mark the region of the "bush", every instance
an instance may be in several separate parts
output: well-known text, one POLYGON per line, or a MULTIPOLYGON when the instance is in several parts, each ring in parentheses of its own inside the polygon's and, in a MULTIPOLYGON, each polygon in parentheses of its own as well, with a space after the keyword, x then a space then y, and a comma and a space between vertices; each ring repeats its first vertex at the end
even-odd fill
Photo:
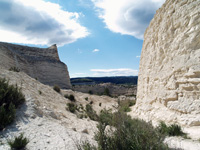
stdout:
POLYGON ((20 72, 20 69, 16 67, 10 67, 9 71, 20 72))
POLYGON ((70 94, 69 98, 71 101, 75 101, 75 99, 74 95, 70 94))
POLYGON ((105 88, 104 90, 104 94, 108 96, 110 96, 110 93, 108 88, 105 88))
MULTIPOLYGON (((103 150, 150 150, 148 149, 163 150, 168 149, 166 145, 164 143, 163 145, 164 136, 157 131, 159 130, 154 129, 152 125, 141 120, 137 119, 131 119, 131 117, 124 113, 120 111, 112 115, 112 125, 116 129, 112 130, 110 128, 109 132, 105 130, 106 128, 106 123, 99 122, 98 128, 98 132, 95 136, 96 141, 97 139, 98 145, 98 149, 103 150)), ((109 122, 108 120, 108 124, 110 124, 109 122)))
POLYGON ((41 96, 42 92, 42 91, 38 90, 38 92, 41 96))
POLYGON ((161 121, 158 127, 159 132, 166 135, 171 136, 182 136, 187 137, 187 134, 183 132, 180 126, 175 124, 173 124, 169 126, 168 126, 162 121, 161 121))
POLYGON ((130 107, 134 105, 135 105, 135 101, 131 100, 124 100, 119 102, 119 108, 120 106, 119 110, 123 112, 130 112, 131 111, 130 107))
POLYGON ((95 140, 96 140, 98 144, 98 148, 92 147, 92 145, 88 143, 89 142, 83 144, 88 146, 88 150, 92 150, 96 149, 101 150, 147 150, 151 149, 156 150, 166 150, 169 148, 163 142, 165 136, 158 131, 158 130, 153 127, 151 123, 148 123, 138 119, 133 119, 125 113, 120 111, 119 111, 115 113, 111 113, 111 110, 101 110, 99 118, 98 131, 95 136, 95 140), (107 126, 108 125, 112 126, 110 129, 106 128, 107 126))
POLYGON ((23 134, 19 134, 21 135, 17 137, 16 136, 14 140, 8 140, 8 143, 11 148, 12 149, 17 150, 21 150, 25 149, 26 145, 30 142, 29 141, 25 136, 24 138, 23 134))
POLYGON ((85 97, 85 100, 88 101, 88 97, 85 97))
POLYGON ((77 105, 73 103, 68 103, 67 106, 67 110, 68 110, 73 113, 77 110, 77 105))
POLYGON ((87 92, 92 95, 94 93, 92 92, 94 91, 90 90, 87 92))
POLYGON ((98 120, 98 116, 94 110, 93 109, 91 105, 87 104, 86 106, 86 110, 85 111, 88 117, 92 120, 97 121, 98 120))
POLYGON ((70 95, 65 94, 64 97, 74 102, 76 101, 74 95, 70 94, 70 95))
POLYGON ((109 129, 109 133, 105 131, 106 127, 106 124, 100 122, 98 126, 98 132, 95 137, 98 143, 98 148, 101 150, 150 150, 148 149, 163 150, 168 149, 168 148, 164 143, 163 145, 164 136, 157 131, 159 130, 154 129, 152 125, 141 120, 137 119, 131 119, 131 117, 126 114, 122 112, 118 112, 114 114, 113 115, 113 119, 112 125, 116 128, 113 130, 109 129))
POLYGON ((108 125, 112 125, 113 115, 111 111, 112 110, 108 110, 105 109, 101 110, 101 112, 100 112, 98 121, 103 124, 108 125))
POLYGON ((21 91, 22 90, 18 88, 17 85, 9 85, 7 81, 4 79, 0 79, 0 130, 4 129, 5 127, 14 121, 15 117, 15 109, 20 105, 25 102, 25 98, 21 91))
POLYGON ((15 118, 15 112, 16 114, 15 106, 11 103, 10 102, 8 109, 5 109, 5 108, 3 104, 0 108, 0 130, 4 129, 5 127, 13 122, 15 118))
POLYGON ((56 92, 60 93, 60 91, 61 91, 59 86, 55 85, 54 86, 53 88, 56 92))
POLYGON ((97 148, 93 145, 91 144, 87 141, 83 142, 81 143, 83 144, 76 144, 78 150, 97 150, 97 148))

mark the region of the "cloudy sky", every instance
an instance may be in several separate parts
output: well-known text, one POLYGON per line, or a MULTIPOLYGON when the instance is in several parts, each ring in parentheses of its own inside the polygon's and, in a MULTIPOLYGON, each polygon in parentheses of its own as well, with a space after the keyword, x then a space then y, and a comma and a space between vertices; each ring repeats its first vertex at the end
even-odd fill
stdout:
POLYGON ((69 71, 71 77, 100 76, 121 76, 136 75, 138 74, 140 55, 142 47, 144 31, 149 24, 157 9, 163 4, 165 0, 0 0, 0 41, 28 45, 28 46, 45 47, 51 46, 53 44, 57 44, 60 60, 67 64, 69 71))

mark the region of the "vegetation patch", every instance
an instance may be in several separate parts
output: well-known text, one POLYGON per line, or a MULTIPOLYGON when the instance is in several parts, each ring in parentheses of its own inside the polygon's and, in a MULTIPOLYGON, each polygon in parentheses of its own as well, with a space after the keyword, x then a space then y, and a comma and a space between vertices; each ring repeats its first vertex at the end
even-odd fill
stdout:
POLYGON ((119 110, 123 112, 130 112, 131 111, 130 107, 134 105, 135 105, 135 101, 133 100, 122 100, 124 101, 119 101, 119 110))
POLYGON ((41 89, 40 91, 39 89, 38 92, 41 96, 42 92, 41 89))
POLYGON ((58 85, 54 85, 53 89, 57 92, 60 93, 60 91, 61 91, 59 86, 58 85))
POLYGON ((22 90, 18 88, 17 85, 9 85, 8 81, 5 80, 7 79, 0 79, 0 130, 2 130, 8 125, 13 122, 15 118, 16 108, 20 105, 25 102, 25 98, 21 91, 22 90))
POLYGON ((14 140, 8 140, 8 144, 12 150, 22 150, 26 148, 26 146, 29 142, 29 141, 25 136, 24 138, 23 134, 19 134, 21 135, 17 137, 16 136, 14 140))
POLYGON ((89 104, 86 105, 86 110, 85 111, 87 115, 91 120, 98 121, 98 116, 94 110, 93 109, 91 105, 89 104))
POLYGON ((90 90, 87 92, 92 95, 94 93, 92 92, 94 91, 90 90))
POLYGON ((75 113, 75 112, 77 109, 77 105, 73 103, 67 103, 67 105, 66 109, 73 113, 75 113))
POLYGON ((104 91, 104 95, 111 96, 110 93, 109 89, 107 88, 105 88, 104 91))
POLYGON ((168 146, 163 143, 165 136, 152 126, 152 124, 138 119, 133 119, 125 113, 120 111, 113 113, 112 114, 110 110, 103 110, 100 114, 99 118, 99 122, 97 127, 98 131, 95 136, 95 140, 97 141, 99 147, 95 147, 87 142, 82 145, 82 149, 86 150, 85 149, 85 145, 87 149, 88 150, 141 150, 147 150, 151 149, 156 150, 165 150, 169 149, 168 146), (110 126, 110 129, 105 127, 110 126))
POLYGON ((10 67, 9 71, 20 72, 20 69, 16 67, 10 67))
POLYGON ((70 100, 74 102, 76 101, 74 95, 70 94, 70 95, 65 94, 64 97, 69 99, 70 100))
POLYGON ((187 137, 187 134, 182 131, 181 126, 174 124, 173 124, 169 126, 168 126, 162 121, 161 121, 158 127, 159 132, 166 135, 171 136, 182 136, 187 137))

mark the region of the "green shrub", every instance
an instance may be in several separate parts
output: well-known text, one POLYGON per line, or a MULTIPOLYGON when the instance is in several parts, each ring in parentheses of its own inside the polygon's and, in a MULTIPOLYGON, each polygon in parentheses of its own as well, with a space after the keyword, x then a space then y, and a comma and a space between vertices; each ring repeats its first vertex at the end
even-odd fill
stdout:
POLYGON ((86 106, 86 110, 85 111, 88 117, 92 120, 97 121, 98 120, 98 116, 94 110, 93 109, 91 105, 87 104, 86 106))
POLYGON ((91 90, 88 91, 89 94, 93 94, 93 91, 91 90))
POLYGON ((105 88, 104 90, 104 94, 108 96, 110 96, 110 92, 108 88, 105 88))
POLYGON ((21 135, 17 137, 16 136, 14 140, 8 140, 8 143, 11 148, 11 149, 16 150, 21 150, 25 149, 26 145, 30 142, 29 141, 25 136, 24 138, 23 134, 19 134, 21 135))
POLYGON ((88 101, 88 97, 86 97, 85 100, 88 101))
POLYGON ((77 105, 73 103, 67 103, 67 110, 68 110, 73 113, 77 110, 77 105))
POLYGON ((173 124, 169 126, 169 136, 183 136, 186 134, 182 131, 181 126, 174 124, 173 124))
MULTIPOLYGON (((149 149, 156 150, 169 150, 168 146, 163 143, 165 136, 166 135, 161 134, 158 129, 153 127, 151 123, 148 123, 142 120, 137 119, 133 119, 125 113, 121 111, 116 112, 112 114, 111 110, 107 110, 103 109, 100 113, 98 120, 99 122, 97 127, 98 131, 95 135, 95 140, 96 140, 98 144, 98 148, 95 147, 88 142, 84 143, 84 147, 86 145, 88 149, 86 150, 97 150, 95 149, 102 150, 151 150, 149 149), (110 124, 110 129, 106 128, 108 124, 109 126, 110 124)), ((84 149, 83 144, 81 149, 80 150, 84 149)))
POLYGON ((112 110, 108 110, 105 109, 101 110, 101 111, 99 115, 98 121, 103 124, 108 125, 112 125, 113 115, 111 111, 112 110))
POLYGON ((14 121, 15 117, 15 109, 21 104, 25 102, 25 98, 21 91, 22 90, 18 88, 17 85, 9 85, 7 81, 5 79, 1 79, 0 77, 0 130, 4 129, 5 127, 14 121))
POLYGON ((41 96, 42 92, 42 91, 38 90, 38 92, 41 96))
POLYGON ((53 89, 57 92, 60 93, 60 91, 61 91, 59 86, 58 85, 54 85, 53 89))
POLYGON ((70 94, 69 97, 70 100, 72 101, 76 101, 74 95, 70 94))
POLYGON ((16 67, 10 67, 9 71, 20 72, 20 69, 16 67))
POLYGON ((173 124, 169 126, 168 126, 162 121, 161 121, 158 127, 159 132, 166 135, 171 136, 183 136, 187 137, 187 134, 183 132, 180 126, 175 124, 173 124))
POLYGON ((153 127, 151 123, 147 123, 141 120, 137 119, 133 119, 125 113, 119 111, 119 112, 113 114, 112 125, 113 126, 115 127, 114 130, 110 129, 111 130, 106 131, 106 124, 101 122, 99 122, 98 127, 98 131, 95 137, 98 143, 98 149, 101 150, 147 150, 151 149, 156 150, 164 150, 168 149, 167 145, 163 144, 164 137, 160 132, 159 134, 158 130, 153 127))
POLYGON ((123 112, 130 112, 131 111, 130 107, 134 105, 135 105, 135 101, 131 100, 122 100, 124 101, 119 101, 119 108, 120 106, 119 110, 123 112))
POLYGON ((13 122, 15 118, 15 112, 16 114, 15 106, 11 103, 10 102, 8 109, 5 109, 5 108, 3 104, 0 108, 0 130, 4 129, 5 127, 13 122))
POLYGON ((71 95, 65 94, 64 97, 74 102, 76 101, 74 95, 70 94, 71 95))
POLYGON ((93 145, 88 142, 89 141, 84 141, 86 142, 81 142, 83 143, 79 144, 76 145, 78 150, 97 150, 97 148, 93 145))

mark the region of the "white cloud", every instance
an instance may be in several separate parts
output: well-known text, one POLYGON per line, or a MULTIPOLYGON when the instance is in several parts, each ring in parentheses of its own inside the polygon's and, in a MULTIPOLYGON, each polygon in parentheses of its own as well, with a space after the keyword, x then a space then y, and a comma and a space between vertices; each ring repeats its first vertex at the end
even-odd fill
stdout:
POLYGON ((136 58, 140 58, 140 56, 136 56, 136 58))
POLYGON ((93 76, 134 76, 138 75, 138 70, 135 70, 127 68, 122 68, 118 69, 91 69, 90 71, 94 72, 93 76))
POLYGON ((85 77, 87 75, 84 73, 72 73, 74 74, 70 74, 70 78, 81 77, 85 77))
POLYGON ((94 4, 99 14, 99 17, 102 18, 105 23, 107 28, 114 32, 133 36, 139 39, 143 39, 143 35, 145 30, 149 24, 149 23, 153 17, 156 11, 165 1, 166 0, 91 0, 94 4))
POLYGON ((42 0, 0 0, 0 41, 19 43, 30 44, 36 44, 47 45, 56 44, 60 46, 66 44, 71 43, 77 40, 77 39, 86 37, 90 33, 88 33, 87 29, 79 24, 78 20, 81 15, 81 13, 64 11, 60 5, 42 0))
POLYGON ((95 49, 91 52, 99 52, 101 50, 97 49, 95 49))

